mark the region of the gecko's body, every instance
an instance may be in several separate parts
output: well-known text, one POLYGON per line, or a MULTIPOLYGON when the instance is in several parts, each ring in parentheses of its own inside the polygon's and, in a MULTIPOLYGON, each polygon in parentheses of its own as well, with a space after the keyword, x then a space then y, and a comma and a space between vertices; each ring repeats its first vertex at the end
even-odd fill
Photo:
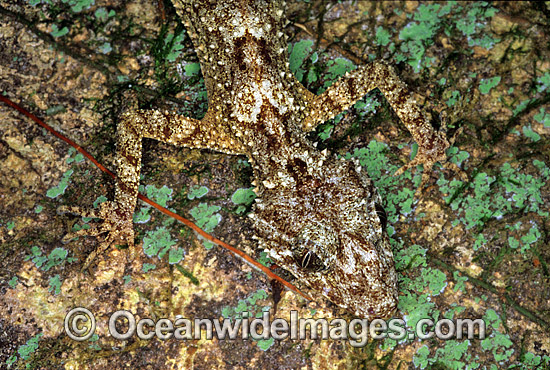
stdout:
POLYGON ((405 167, 423 163, 430 167, 435 161, 443 159, 448 143, 438 132, 433 130, 391 68, 383 64, 372 64, 358 68, 332 86, 320 96, 313 95, 294 78, 288 67, 287 46, 283 32, 283 4, 279 1, 209 1, 173 0, 174 6, 184 22, 195 46, 207 88, 209 106, 206 116, 200 121, 170 113, 157 111, 134 111, 126 113, 119 124, 118 155, 118 180, 115 201, 107 203, 102 210, 103 224, 95 233, 110 231, 103 245, 122 239, 133 244, 132 215, 135 209, 141 158, 141 143, 143 136, 193 148, 206 148, 232 154, 245 154, 253 165, 257 197, 251 216, 260 247, 265 249, 276 264, 292 273, 297 279, 336 304, 359 316, 369 318, 390 316, 397 305, 397 280, 391 249, 385 229, 385 217, 380 197, 372 182, 355 163, 338 159, 327 151, 319 152, 304 134, 344 110, 371 90, 379 87, 420 146, 417 158, 405 167))

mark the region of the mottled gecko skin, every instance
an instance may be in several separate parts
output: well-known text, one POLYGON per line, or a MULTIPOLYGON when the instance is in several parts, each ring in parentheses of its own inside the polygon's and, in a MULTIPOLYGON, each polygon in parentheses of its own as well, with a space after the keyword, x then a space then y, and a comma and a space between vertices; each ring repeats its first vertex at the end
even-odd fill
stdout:
POLYGON ((319 97, 311 93, 298 82, 289 70, 283 15, 284 3, 280 1, 207 1, 173 0, 174 5, 185 24, 197 51, 208 94, 209 109, 201 121, 168 112, 139 110, 124 114, 118 128, 118 180, 115 202, 105 202, 100 213, 105 222, 89 234, 108 232, 104 247, 120 240, 133 244, 132 215, 135 209, 139 180, 142 138, 147 137, 186 147, 214 149, 225 153, 246 155, 253 166, 257 198, 251 217, 260 247, 265 249, 276 264, 287 270, 318 294, 360 317, 370 318, 391 316, 397 306, 397 280, 392 253, 386 231, 386 218, 377 189, 356 162, 337 159, 333 154, 316 150, 315 145, 306 139, 306 132, 346 109, 372 89, 378 87, 410 131, 420 148, 416 158, 401 170, 423 163, 428 171, 436 160, 445 160, 446 139, 429 125, 408 91, 388 65, 377 63, 361 66, 341 79, 319 97))

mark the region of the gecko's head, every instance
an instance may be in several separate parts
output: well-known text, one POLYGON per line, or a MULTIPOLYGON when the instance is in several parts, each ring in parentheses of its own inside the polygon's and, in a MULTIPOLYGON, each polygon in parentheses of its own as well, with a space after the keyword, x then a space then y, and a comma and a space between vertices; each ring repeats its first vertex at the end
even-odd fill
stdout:
MULTIPOLYGON (((364 230, 350 231, 344 227, 334 227, 328 223, 311 222, 306 224, 299 235, 294 240, 291 247, 293 261, 286 267, 303 281, 333 302, 358 316, 372 318, 382 318, 390 316, 394 312, 397 303, 396 276, 394 269, 393 260, 387 236, 380 234, 373 237, 374 233, 364 230)), ((379 207, 376 202, 375 206, 380 212, 376 214, 384 218, 383 208, 379 207)), ((380 223, 386 222, 381 219, 380 223)))
POLYGON ((296 163, 288 168, 294 169, 287 173, 286 185, 283 192, 264 189, 259 203, 256 207, 256 226, 261 236, 261 246, 265 248, 275 263, 292 273, 297 279, 339 306, 358 316, 371 319, 391 316, 397 306, 397 281, 392 254, 386 230, 386 215, 379 196, 370 179, 362 176, 351 162, 330 160, 317 172, 315 168, 308 170, 307 165, 296 163))

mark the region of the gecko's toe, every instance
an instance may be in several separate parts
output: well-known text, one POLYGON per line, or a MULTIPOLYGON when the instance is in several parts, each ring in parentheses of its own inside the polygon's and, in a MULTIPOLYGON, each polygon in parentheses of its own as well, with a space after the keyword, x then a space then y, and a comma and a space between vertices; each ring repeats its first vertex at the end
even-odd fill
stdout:
POLYGON ((455 173, 460 177, 461 181, 466 182, 469 180, 467 173, 454 163, 448 161, 444 163, 443 162, 443 167, 448 169, 455 173))
POLYGON ((58 215, 59 214, 66 214, 66 213, 83 217, 92 218, 101 218, 101 216, 100 211, 99 211, 95 209, 89 209, 73 206, 66 206, 62 205, 64 206, 59 206, 56 210, 58 215))
POLYGON ((92 227, 88 229, 83 229, 73 232, 67 233, 61 240, 63 244, 66 244, 78 237, 85 236, 97 236, 105 232, 98 227, 92 227))
POLYGON ((93 209, 83 209, 78 207, 64 206, 58 207, 57 212, 61 214, 66 213, 76 214, 80 216, 101 219, 101 221, 95 223, 91 223, 88 228, 66 234, 62 239, 62 243, 67 243, 77 237, 86 236, 91 236, 96 237, 105 234, 104 239, 99 242, 99 246, 91 253, 90 252, 81 270, 86 270, 98 255, 105 253, 111 246, 120 245, 128 245, 133 259, 135 257, 133 219, 131 212, 120 211, 113 202, 108 201, 101 204, 99 210, 93 209))

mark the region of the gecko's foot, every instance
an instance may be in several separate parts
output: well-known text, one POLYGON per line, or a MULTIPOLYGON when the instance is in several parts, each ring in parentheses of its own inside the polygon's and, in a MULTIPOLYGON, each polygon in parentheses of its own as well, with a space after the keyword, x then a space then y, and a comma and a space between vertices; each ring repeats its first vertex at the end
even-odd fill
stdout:
MULTIPOLYGON (((82 209, 78 207, 61 206, 57 208, 58 213, 68 213, 78 215, 85 217, 102 219, 103 221, 95 225, 88 229, 82 229, 78 231, 66 234, 62 240, 63 243, 67 243, 75 237, 84 236, 97 236, 107 233, 105 239, 101 241, 99 247, 88 256, 81 270, 86 270, 97 256, 103 254, 111 245, 122 245, 127 244, 133 256, 134 246, 134 233, 132 219, 132 215, 117 209, 113 202, 108 201, 101 204, 99 210, 91 209, 93 210, 82 209)), ((119 259, 121 254, 114 252, 115 260, 119 259)))
POLYGON ((394 176, 397 176, 409 169, 413 169, 417 166, 422 164, 424 166, 424 170, 422 176, 421 182, 418 188, 416 189, 415 196, 419 196, 422 192, 422 190, 427 183, 429 179, 429 175, 435 162, 431 156, 427 156, 423 155, 419 152, 413 160, 403 166, 394 173, 394 176))
POLYGON ((430 151, 420 148, 415 158, 403 166, 394 173, 394 176, 400 175, 407 170, 422 164, 424 169, 422 176, 421 182, 415 193, 415 196, 419 196, 422 192, 423 187, 427 184, 434 165, 436 162, 440 162, 444 168, 446 168, 458 174, 464 182, 468 179, 466 173, 455 164, 451 162, 449 162, 446 154, 446 150, 449 146, 449 143, 444 139, 442 139, 440 144, 430 151))

